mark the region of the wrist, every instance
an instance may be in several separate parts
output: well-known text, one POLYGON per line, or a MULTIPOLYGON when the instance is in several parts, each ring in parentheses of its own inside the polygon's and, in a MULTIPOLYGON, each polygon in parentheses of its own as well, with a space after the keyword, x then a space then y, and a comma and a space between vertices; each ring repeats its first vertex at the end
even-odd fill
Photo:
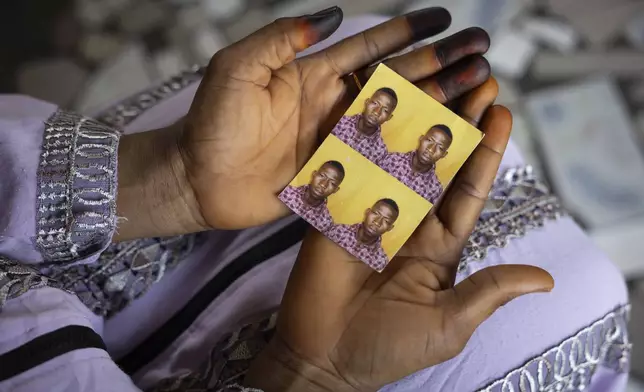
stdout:
POLYGON ((179 122, 169 127, 158 130, 126 135, 121 138, 118 155, 118 181, 117 214, 119 218, 118 229, 114 236, 115 242, 135 238, 160 237, 207 230, 187 177, 178 144, 182 124, 179 122))
POLYGON ((266 392, 358 392, 358 390, 349 384, 339 376, 331 373, 305 361, 291 350, 275 336, 268 345, 253 362, 245 378, 245 386, 260 389, 266 392))

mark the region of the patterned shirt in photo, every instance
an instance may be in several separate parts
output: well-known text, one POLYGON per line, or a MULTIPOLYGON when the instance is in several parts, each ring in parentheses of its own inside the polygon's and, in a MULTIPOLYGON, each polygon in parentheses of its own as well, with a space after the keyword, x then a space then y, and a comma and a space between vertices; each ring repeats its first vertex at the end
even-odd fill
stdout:
POLYGON ((279 195, 279 199, 287 205, 292 210, 321 232, 325 232, 333 226, 333 221, 327 206, 327 200, 325 200, 317 206, 310 206, 304 202, 304 196, 308 189, 309 185, 305 185, 298 187, 289 186, 279 195))
POLYGON ((362 115, 358 114, 353 116, 343 116, 333 129, 332 134, 361 154, 374 163, 378 163, 380 159, 384 158, 387 153, 387 149, 381 135, 381 127, 373 134, 369 136, 363 134, 358 131, 358 122, 362 115))
POLYGON ((345 249, 354 256, 367 264, 371 267, 379 272, 383 270, 389 261, 387 256, 381 246, 381 238, 371 244, 364 244, 358 241, 357 236, 361 223, 350 225, 338 225, 331 229, 327 235, 331 240, 345 249))
POLYGON ((405 153, 392 153, 382 160, 379 166, 434 205, 443 191, 443 187, 440 182, 435 173, 435 167, 428 171, 423 173, 413 171, 412 163, 415 151, 405 153))

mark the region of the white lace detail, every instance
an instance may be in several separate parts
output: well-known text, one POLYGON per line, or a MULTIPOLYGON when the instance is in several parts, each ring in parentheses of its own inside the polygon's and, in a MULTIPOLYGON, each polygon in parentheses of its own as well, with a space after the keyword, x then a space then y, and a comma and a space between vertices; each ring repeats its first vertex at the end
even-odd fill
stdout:
POLYGON ((550 191, 547 186, 536 177, 531 166, 520 167, 508 169, 497 178, 474 230, 462 254, 459 271, 467 269, 469 263, 485 259, 489 249, 505 247, 510 239, 522 237, 531 229, 542 227, 547 221, 559 219, 565 213, 557 198, 550 191))
POLYGON ((592 377, 596 370, 600 366, 608 367, 620 372, 627 372, 629 367, 631 344, 628 338, 627 323, 631 305, 624 305, 609 313, 601 319, 537 357, 532 359, 523 366, 512 371, 503 378, 495 381, 487 387, 477 392, 545 392, 568 391, 583 391, 590 385, 592 377))
POLYGON ((30 290, 45 287, 52 287, 59 288, 60 286, 58 282, 40 274, 38 271, 30 267, 4 257, 0 255, 0 311, 8 300, 15 298, 25 293, 30 290))
POLYGON ((115 227, 117 150, 120 133, 100 123, 72 113, 57 111, 46 123, 38 176, 37 215, 37 236, 35 241, 45 261, 54 263, 75 261, 101 251, 109 242, 115 227))

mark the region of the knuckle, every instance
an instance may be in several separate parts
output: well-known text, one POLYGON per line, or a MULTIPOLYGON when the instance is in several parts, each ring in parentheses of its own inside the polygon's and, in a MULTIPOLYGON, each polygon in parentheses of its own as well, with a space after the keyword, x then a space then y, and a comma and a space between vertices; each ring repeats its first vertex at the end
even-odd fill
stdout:
POLYGON ((381 57, 381 51, 376 40, 372 39, 367 32, 363 31, 360 35, 364 44, 365 49, 371 59, 377 59, 381 57))
POLYGON ((214 68, 216 69, 221 68, 231 61, 230 49, 224 48, 216 52, 211 58, 209 64, 209 68, 214 68))

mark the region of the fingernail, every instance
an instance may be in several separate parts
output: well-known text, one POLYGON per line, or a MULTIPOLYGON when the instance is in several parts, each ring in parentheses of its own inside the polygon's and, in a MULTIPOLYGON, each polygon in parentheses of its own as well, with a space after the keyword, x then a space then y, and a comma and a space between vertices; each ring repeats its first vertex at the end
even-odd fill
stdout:
POLYGON ((341 8, 334 6, 310 15, 306 15, 302 17, 304 21, 313 32, 315 32, 315 36, 310 39, 314 42, 309 42, 311 45, 327 38, 338 28, 342 21, 343 15, 341 8))
POLYGON ((432 7, 415 11, 406 15, 408 23, 412 32, 412 39, 416 41, 431 37, 444 31, 451 25, 451 15, 446 9, 439 7, 432 7))
POLYGON ((486 31, 477 27, 473 27, 458 32, 437 42, 435 46, 436 55, 442 66, 446 66, 455 62, 467 56, 475 54, 484 54, 489 49, 490 43, 490 37, 486 31))

